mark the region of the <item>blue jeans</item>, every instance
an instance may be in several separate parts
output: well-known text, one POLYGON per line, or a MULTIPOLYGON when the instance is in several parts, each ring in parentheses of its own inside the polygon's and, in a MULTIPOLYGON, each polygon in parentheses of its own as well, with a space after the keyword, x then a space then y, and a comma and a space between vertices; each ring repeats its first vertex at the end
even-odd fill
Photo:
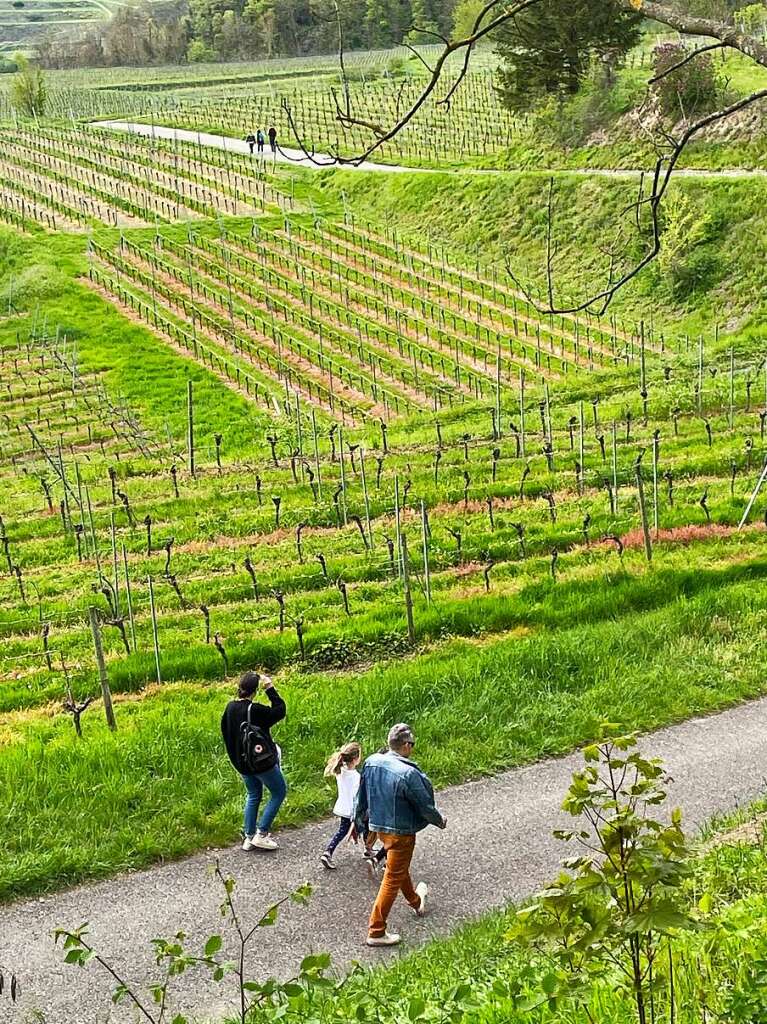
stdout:
POLYGON ((244 811, 244 831, 247 836, 252 837, 256 832, 269 833, 275 818, 287 794, 287 785, 279 764, 265 772, 242 776, 248 794, 246 799, 244 811), (258 816, 264 785, 268 789, 270 796, 259 823, 258 816))
POLYGON ((331 839, 326 849, 326 853, 331 856, 340 843, 346 838, 350 831, 352 826, 352 821, 349 817, 340 816, 338 829, 331 839))

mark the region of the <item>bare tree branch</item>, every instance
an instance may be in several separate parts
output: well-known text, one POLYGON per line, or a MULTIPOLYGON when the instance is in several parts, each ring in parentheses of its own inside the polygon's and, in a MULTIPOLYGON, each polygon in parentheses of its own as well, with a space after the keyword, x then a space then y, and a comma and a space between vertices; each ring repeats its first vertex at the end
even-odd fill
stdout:
MULTIPOLYGON (((650 211, 650 244, 645 254, 630 267, 622 271, 617 267, 618 253, 612 248, 606 250, 609 260, 604 287, 580 301, 557 308, 554 301, 553 269, 555 250, 552 235, 553 181, 549 186, 548 207, 549 223, 546 242, 546 271, 548 308, 541 308, 518 278, 506 257, 508 276, 539 312, 562 314, 598 311, 604 313, 617 292, 642 271, 657 255, 661 247, 660 209, 673 173, 688 142, 698 133, 710 125, 729 117, 767 95, 764 88, 688 124, 676 139, 659 124, 651 140, 657 155, 650 193, 644 193, 644 178, 640 179, 638 197, 623 213, 635 211, 637 230, 641 232, 641 211, 647 206, 650 211)), ((375 138, 354 156, 343 156, 336 152, 319 159, 303 144, 288 104, 282 100, 290 128, 304 156, 317 166, 359 166, 406 128, 433 95, 446 72, 446 65, 453 54, 463 52, 463 60, 457 76, 437 104, 449 109, 452 98, 468 74, 472 54, 476 44, 523 13, 549 0, 488 0, 476 17, 470 33, 465 38, 451 42, 430 30, 417 29, 440 38, 446 45, 432 68, 409 43, 408 48, 417 55, 429 72, 429 77, 415 99, 401 113, 399 93, 394 123, 387 127, 356 117, 353 113, 343 56, 344 48, 341 14, 336 0, 336 13, 339 35, 339 56, 345 100, 343 105, 334 97, 337 119, 344 129, 358 127, 371 132, 375 138)), ((641 14, 686 35, 706 37, 716 41, 697 48, 677 63, 649 80, 649 87, 703 53, 726 48, 736 50, 758 64, 767 67, 767 44, 736 26, 719 20, 697 16, 680 9, 670 0, 615 0, 616 8, 625 13, 641 14)), ((650 104, 650 88, 641 109, 650 104)))
POLYGON ((507 261, 506 268, 510 278, 539 313, 554 314, 572 314, 585 311, 594 312, 601 316, 605 313, 616 293, 643 270, 661 251, 660 207, 674 171, 683 151, 692 137, 710 125, 731 116, 738 111, 767 96, 767 89, 761 89, 727 106, 702 117, 688 126, 676 142, 670 155, 660 157, 656 162, 651 193, 630 206, 650 206, 652 243, 646 254, 631 267, 615 278, 613 274, 612 263, 605 287, 579 302, 559 307, 552 303, 547 307, 543 307, 524 286, 507 261))

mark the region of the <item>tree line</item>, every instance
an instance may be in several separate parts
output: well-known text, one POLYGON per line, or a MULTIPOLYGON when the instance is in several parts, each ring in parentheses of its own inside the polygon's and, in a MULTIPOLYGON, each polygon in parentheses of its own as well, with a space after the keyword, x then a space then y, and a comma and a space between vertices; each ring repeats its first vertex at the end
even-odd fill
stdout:
POLYGON ((119 8, 110 19, 83 32, 48 34, 38 42, 38 58, 43 67, 54 68, 77 66, 145 66, 200 62, 298 56, 332 52, 338 48, 339 20, 346 49, 379 49, 404 43, 436 42, 435 34, 451 35, 454 0, 348 0, 337 7, 334 0, 176 0, 163 4, 146 3, 119 8))

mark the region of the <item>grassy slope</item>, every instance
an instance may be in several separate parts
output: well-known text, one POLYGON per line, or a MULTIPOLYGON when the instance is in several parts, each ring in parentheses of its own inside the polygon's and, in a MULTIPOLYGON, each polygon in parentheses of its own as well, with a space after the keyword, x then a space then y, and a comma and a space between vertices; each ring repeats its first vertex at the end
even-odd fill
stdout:
MULTIPOLYGON (((160 342, 146 329, 132 323, 77 278, 88 276, 85 235, 36 235, 32 240, 15 235, 10 229, 0 227, 0 309, 7 310, 9 300, 29 313, 27 324, 36 326, 39 336, 59 330, 77 345, 78 364, 82 373, 99 373, 114 402, 120 395, 137 411, 144 426, 155 436, 164 437, 168 428, 176 439, 184 436, 186 425, 186 380, 192 380, 196 388, 195 413, 200 434, 209 437, 216 432, 224 432, 233 452, 248 450, 256 433, 261 437, 268 421, 244 398, 221 386, 217 377, 160 342)), ((15 344, 17 325, 10 321, 0 325, 0 344, 15 344)))
MULTIPOLYGON (((542 1001, 538 983, 551 967, 542 954, 520 949, 507 938, 514 911, 490 915, 393 962, 389 967, 355 973, 340 990, 315 994, 315 1003, 302 1009, 328 1024, 354 1018, 356 1003, 363 1003, 374 1017, 374 1006, 386 1007, 386 1019, 408 1020, 411 1007, 423 1007, 423 1020, 459 1020, 464 1024, 535 1024, 554 1021, 558 1024, 580 1024, 587 1019, 606 1024, 622 1024, 635 1019, 635 1008, 618 993, 618 980, 609 976, 594 980, 586 1007, 562 1002, 550 1011, 543 1006, 528 1010, 519 1005, 529 997, 534 1005, 542 1001), (468 982, 474 1004, 450 1016, 457 986, 468 982)), ((696 1024, 709 1019, 751 1022, 763 1020, 766 1007, 762 967, 767 950, 763 921, 767 908, 764 892, 767 875, 763 825, 760 844, 753 839, 720 846, 701 856, 687 889, 690 906, 694 909, 705 892, 712 908, 701 917, 708 923, 725 925, 713 944, 709 932, 681 934, 674 942, 676 1010, 675 1020, 682 1024, 696 1024)), ((668 1007, 662 993, 656 1006, 657 1020, 667 1020, 668 1007)))
MULTIPOLYGON (((700 236, 683 246, 674 265, 689 267, 690 285, 680 286, 678 273, 656 263, 620 293, 614 312, 651 314, 680 333, 711 332, 715 324, 743 323, 755 330, 765 314, 762 306, 767 278, 765 256, 767 180, 678 180, 668 195, 666 225, 679 223, 679 203, 689 204, 693 220, 702 225, 700 236)), ((501 268, 506 253, 522 278, 540 283, 545 253, 546 205, 549 175, 514 173, 492 175, 368 174, 345 172, 321 175, 319 186, 324 195, 339 197, 343 190, 360 217, 383 223, 394 216, 401 236, 445 242, 464 254, 469 267, 479 256, 482 266, 494 260, 501 268)), ((622 222, 621 212, 636 196, 637 181, 576 177, 563 174, 556 177, 555 240, 559 245, 555 274, 563 295, 581 295, 604 282, 605 258, 599 249, 622 222)))
MULTIPOLYGON (((289 703, 289 719, 280 730, 292 792, 282 820, 294 824, 328 812, 331 799, 319 771, 330 749, 355 736, 367 751, 378 746, 391 719, 411 718, 418 724, 422 762, 440 785, 567 750, 598 735, 601 721, 619 721, 628 729, 645 729, 764 692, 767 654, 759 639, 767 621, 767 590, 755 584, 765 569, 760 562, 704 567, 704 553, 679 553, 697 569, 619 574, 585 584, 577 578, 533 585, 519 597, 520 619, 515 633, 496 641, 450 640, 417 658, 383 665, 359 674, 285 674, 280 682, 289 703)), ((117 733, 108 732, 98 711, 90 711, 84 721, 86 740, 78 744, 65 717, 23 712, 6 716, 0 731, 0 805, 12 809, 0 822, 0 900, 59 886, 232 839, 239 819, 242 789, 221 752, 217 722, 228 692, 220 685, 178 684, 119 705, 117 733), (40 844, 39 838, 54 815, 57 823, 57 844, 40 844)))

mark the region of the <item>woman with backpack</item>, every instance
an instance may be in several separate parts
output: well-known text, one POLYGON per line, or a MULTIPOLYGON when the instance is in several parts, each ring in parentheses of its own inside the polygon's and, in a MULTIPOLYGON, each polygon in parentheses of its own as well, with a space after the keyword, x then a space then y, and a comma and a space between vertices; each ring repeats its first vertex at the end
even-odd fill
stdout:
POLYGON ((240 678, 237 698, 228 703, 221 720, 221 729, 228 756, 232 764, 242 777, 247 791, 244 813, 244 836, 242 850, 276 850, 280 847, 270 834, 270 830, 287 793, 287 785, 280 766, 280 750, 271 737, 271 727, 286 718, 286 706, 269 677, 260 675, 254 671, 247 671, 240 678), (269 700, 269 707, 253 700, 261 687, 269 700), (259 822, 258 814, 265 786, 270 795, 259 822))

